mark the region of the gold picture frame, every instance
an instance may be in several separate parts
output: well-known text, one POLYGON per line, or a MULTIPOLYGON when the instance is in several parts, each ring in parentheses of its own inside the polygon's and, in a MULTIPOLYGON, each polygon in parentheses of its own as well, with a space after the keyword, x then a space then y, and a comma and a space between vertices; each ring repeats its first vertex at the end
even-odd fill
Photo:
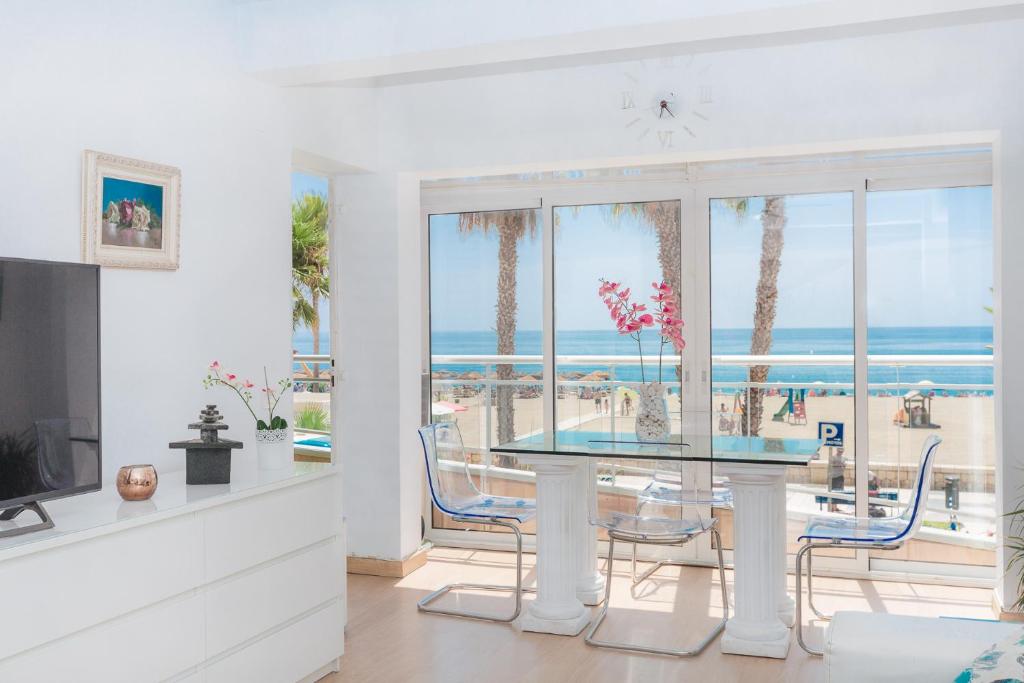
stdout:
POLYGON ((82 258, 84 262, 109 267, 157 270, 175 270, 179 267, 180 251, 180 215, 181 171, 175 167, 89 150, 85 150, 83 158, 82 258))

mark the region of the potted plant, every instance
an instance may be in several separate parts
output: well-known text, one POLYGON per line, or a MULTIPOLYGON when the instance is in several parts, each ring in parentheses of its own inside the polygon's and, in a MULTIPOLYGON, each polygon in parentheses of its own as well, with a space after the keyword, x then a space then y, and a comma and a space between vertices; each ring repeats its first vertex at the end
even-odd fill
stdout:
POLYGON ((254 392, 255 384, 248 379, 240 380, 237 374, 223 370, 218 361, 213 361, 209 366, 207 375, 203 382, 205 389, 220 385, 230 389, 240 398, 252 416, 255 423, 258 463, 260 469, 280 469, 288 466, 293 460, 294 445, 289 426, 285 418, 275 414, 278 404, 285 392, 293 386, 290 378, 279 379, 275 387, 271 387, 264 367, 264 386, 259 390, 265 395, 267 412, 265 420, 259 416, 254 408, 254 392))
POLYGON ((665 386, 662 382, 664 347, 670 343, 678 354, 685 346, 681 331, 683 323, 673 302, 673 291, 666 282, 652 282, 653 294, 650 299, 654 306, 653 312, 648 312, 647 304, 631 301, 631 289, 601 277, 598 294, 606 305, 620 335, 628 335, 637 342, 640 359, 641 383, 635 426, 637 440, 644 442, 654 442, 665 441, 671 433, 671 421, 668 414, 665 386), (660 335, 657 380, 647 381, 641 336, 645 329, 657 327, 660 335))

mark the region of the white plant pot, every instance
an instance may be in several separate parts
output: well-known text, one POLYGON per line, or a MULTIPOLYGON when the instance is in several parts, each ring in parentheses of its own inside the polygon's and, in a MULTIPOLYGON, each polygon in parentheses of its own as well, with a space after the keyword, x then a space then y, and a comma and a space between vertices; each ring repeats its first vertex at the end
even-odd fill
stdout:
POLYGON ((292 465, 294 458, 294 447, 291 428, 272 430, 256 430, 256 437, 258 460, 258 468, 262 470, 277 470, 286 468, 292 465))
POLYGON ((635 424, 635 432, 639 442, 666 442, 671 432, 671 421, 669 416, 666 395, 666 386, 659 382, 651 382, 640 387, 639 394, 639 401, 635 424))

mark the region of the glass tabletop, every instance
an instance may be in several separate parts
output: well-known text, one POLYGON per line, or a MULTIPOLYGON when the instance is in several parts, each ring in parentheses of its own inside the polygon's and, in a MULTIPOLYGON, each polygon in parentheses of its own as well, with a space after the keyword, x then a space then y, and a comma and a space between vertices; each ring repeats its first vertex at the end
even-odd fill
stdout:
POLYGON ((638 442, 634 435, 622 434, 613 437, 610 433, 578 431, 558 431, 538 433, 492 447, 492 452, 510 455, 556 455, 624 459, 645 459, 806 466, 817 453, 822 444, 821 440, 813 439, 731 436, 689 436, 672 435, 666 442, 656 443, 638 442))

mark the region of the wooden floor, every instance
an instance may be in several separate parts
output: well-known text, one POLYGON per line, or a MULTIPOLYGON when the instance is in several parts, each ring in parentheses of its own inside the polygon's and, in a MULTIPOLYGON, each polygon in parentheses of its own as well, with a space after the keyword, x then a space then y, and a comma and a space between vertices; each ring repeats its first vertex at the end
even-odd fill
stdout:
MULTIPOLYGON (((527 681, 584 681, 588 683, 638 681, 715 681, 800 682, 825 681, 821 660, 807 655, 794 642, 786 661, 721 654, 717 639, 698 657, 683 659, 610 651, 587 646, 582 638, 520 632, 515 626, 418 613, 415 602, 436 588, 449 582, 509 583, 514 580, 514 555, 510 553, 441 548, 430 551, 428 564, 403 579, 348 575, 348 626, 341 672, 324 678, 323 683, 416 681, 496 683, 527 681)), ((711 569, 666 567, 655 578, 630 589, 627 562, 615 561, 611 608, 600 635, 613 639, 638 639, 648 644, 683 646, 694 642, 721 617, 719 582, 711 569)), ((840 608, 915 615, 991 618, 991 590, 933 585, 820 578, 815 581, 816 603, 826 614, 840 608)), ((511 610, 511 598, 504 594, 464 594, 447 596, 437 603, 503 611, 511 610)), ((811 644, 820 643, 824 624, 812 621, 806 637, 811 644)), ((526 555, 527 583, 533 583, 533 555, 526 555)), ((731 593, 732 573, 725 575, 731 593)))

